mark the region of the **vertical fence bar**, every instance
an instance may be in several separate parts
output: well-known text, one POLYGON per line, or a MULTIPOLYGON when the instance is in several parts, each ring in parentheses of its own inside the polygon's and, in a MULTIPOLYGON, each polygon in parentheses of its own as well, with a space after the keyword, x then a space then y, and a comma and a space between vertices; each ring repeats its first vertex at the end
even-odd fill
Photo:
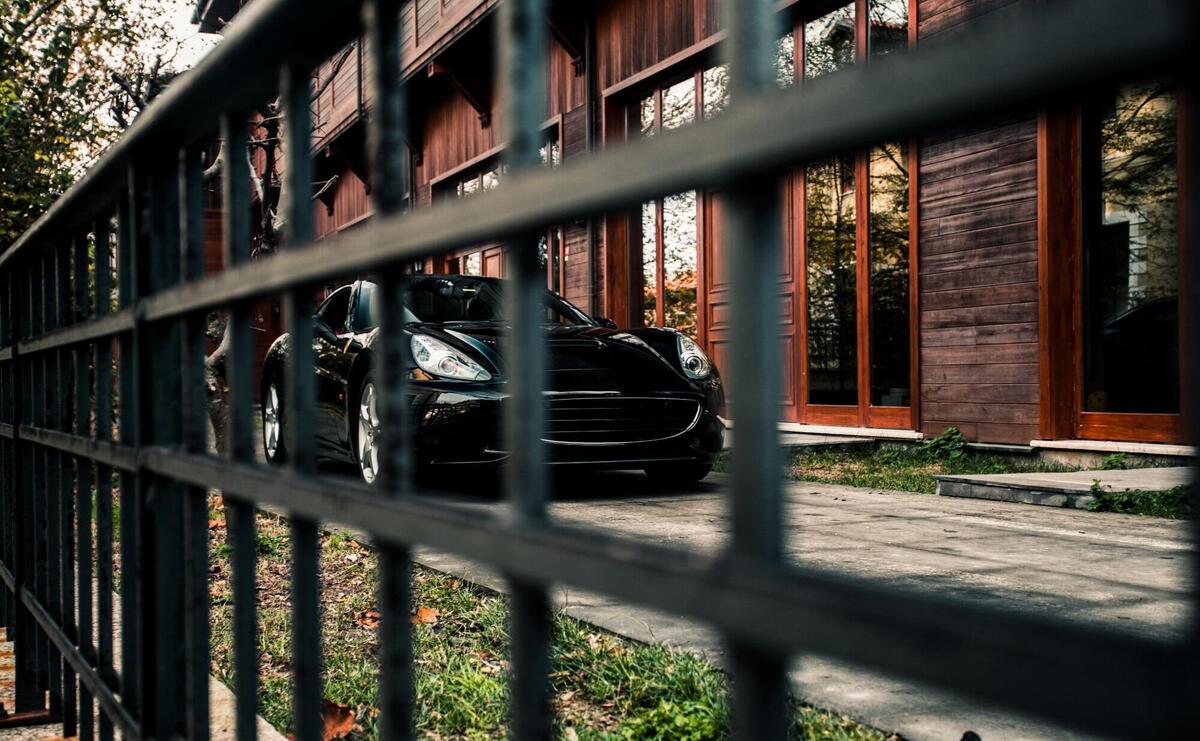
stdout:
MULTIPOLYGON (((258 662, 255 571, 255 513, 253 505, 225 496, 228 536, 232 542, 232 585, 236 711, 236 733, 238 741, 252 741, 256 736, 258 662)), ((221 134, 224 150, 223 230, 225 265, 232 267, 250 260, 250 227, 248 219, 249 186, 247 117, 237 113, 229 113, 221 118, 221 134)), ((229 348, 226 360, 228 429, 226 440, 231 461, 250 462, 254 454, 251 412, 251 386, 252 380, 249 306, 243 303, 229 307, 225 331, 228 335, 229 348)))
MULTIPOLYGON (((404 199, 406 108, 400 81, 402 62, 400 0, 369 0, 364 7, 364 23, 372 52, 370 58, 373 87, 372 113, 369 119, 369 155, 373 199, 377 214, 382 217, 399 212, 404 199)), ((413 638, 409 616, 411 607, 411 549, 384 544, 379 554, 380 658, 381 733, 383 738, 410 739, 414 732, 413 638)), ((404 497, 410 494, 410 403, 407 390, 408 354, 405 347, 405 289, 401 266, 386 266, 380 277, 380 308, 383 343, 379 381, 383 435, 380 442, 381 486, 389 497, 404 497)))
MULTIPOLYGON (((292 577, 292 602, 293 712, 296 741, 319 741, 322 735, 321 701, 322 697, 319 586, 319 535, 317 522, 292 516, 290 529, 293 552, 292 577)), ((299 474, 315 474, 315 382, 313 366, 313 291, 309 285, 301 285, 285 294, 287 328, 294 340, 289 349, 285 380, 286 414, 284 419, 291 431, 284 436, 290 444, 292 466, 299 474)), ((299 64, 288 64, 281 71, 281 97, 284 107, 287 146, 285 173, 291 195, 286 220, 288 245, 300 245, 311 241, 313 234, 313 213, 311 199, 306 197, 312 190, 312 161, 309 142, 312 138, 310 68, 299 64)))
MULTIPOLYGON (((75 472, 75 491, 78 615, 78 643, 84 656, 90 660, 94 659, 93 622, 93 599, 92 496, 93 484, 91 459, 78 455, 74 460, 75 472)), ((73 419, 73 433, 84 438, 90 434, 92 391, 91 359, 95 356, 90 345, 81 344, 74 348, 75 404, 73 419)), ((91 313, 89 294, 89 247, 86 234, 75 242, 73 286, 74 321, 79 322, 87 321, 91 313)), ((93 698, 82 683, 79 689, 79 741, 91 741, 95 731, 93 698)), ((98 229, 94 236, 97 241, 101 235, 98 229)))
MULTIPOLYGON (((63 612, 62 587, 62 496, 62 454, 59 450, 49 449, 43 451, 44 484, 42 490, 45 564, 42 598, 49 614, 62 624, 63 612)), ((43 406, 43 427, 57 431, 62 429, 64 405, 60 391, 63 379, 60 349, 56 348, 42 354, 43 380, 41 399, 43 406)), ((44 274, 47 281, 43 295, 43 334, 61 327, 61 272, 63 268, 63 246, 56 244, 46 253, 44 274)), ((50 714, 57 720, 65 720, 63 713, 63 691, 64 667, 62 658, 43 631, 43 645, 46 652, 50 714)))
MULTIPOLYGON (((507 449, 511 452, 506 481, 515 519, 534 524, 545 521, 547 486, 542 436, 544 424, 545 340, 542 326, 545 320, 545 275, 538 265, 538 234, 532 233, 517 238, 508 246, 512 279, 506 293, 507 310, 512 326, 506 356, 510 393, 505 418, 507 449)), ((499 47, 501 75, 505 82, 507 161, 511 174, 534 168, 540 164, 541 126, 545 108, 545 3, 541 0, 509 0, 501 5, 499 47)), ((510 644, 512 666, 511 689, 511 728, 514 739, 549 739, 552 735, 553 713, 550 701, 550 610, 545 586, 511 578, 512 606, 510 644)))
MULTIPOLYGON (((208 555, 209 541, 207 492, 205 488, 188 486, 184 491, 183 511, 184 583, 184 637, 187 701, 186 734, 189 739, 204 739, 209 737, 209 614, 208 555)), ((185 451, 203 455, 208 449, 205 367, 206 351, 205 318, 202 313, 194 313, 184 318, 181 342, 181 404, 182 440, 185 451)), ((201 157, 203 149, 192 146, 180 150, 179 180, 180 200, 180 279, 193 282, 203 277, 205 268, 204 219, 204 185, 201 157)))
MULTIPOLYGON (((74 460, 67 453, 56 453, 58 481, 57 497, 59 552, 59 624, 69 638, 77 638, 75 619, 74 497, 73 488, 74 460)), ((71 274, 72 270, 72 254, 79 242, 78 238, 64 243, 58 254, 58 275, 57 323, 60 328, 73 323, 71 274)), ((72 374, 71 352, 64 347, 54 351, 57 379, 54 391, 59 432, 71 431, 70 386, 69 380, 72 374)), ((77 690, 75 674, 65 657, 59 657, 62 676, 63 728, 66 738, 77 734, 77 690)))
MULTIPOLYGON (((125 668, 142 673, 144 698, 142 729, 147 737, 164 738, 183 732, 187 672, 183 660, 183 601, 182 576, 184 572, 182 486, 169 477, 140 473, 138 492, 142 507, 139 536, 142 572, 142 625, 144 649, 139 666, 125 668)), ((154 351, 150 348, 181 348, 180 321, 171 319, 144 325, 140 340, 143 344, 139 356, 141 377, 154 380, 140 387, 139 449, 149 445, 173 448, 180 444, 180 354, 154 351)), ((168 162, 149 171, 147 181, 149 193, 146 249, 139 254, 139 296, 151 296, 176 284, 180 277, 179 228, 179 175, 176 162, 168 162)))
POLYGON ((22 441, 19 430, 21 424, 30 424, 33 400, 29 363, 18 353, 17 340, 30 336, 32 313, 31 269, 23 260, 9 271, 7 284, 10 324, 9 344, 13 349, 11 380, 15 395, 13 408, 15 432, 13 458, 17 468, 12 475, 15 487, 13 504, 15 519, 14 545, 14 627, 11 639, 14 645, 14 708, 18 713, 43 708, 37 684, 36 647, 36 633, 33 619, 20 600, 22 589, 35 588, 34 565, 34 539, 30 530, 33 521, 32 496, 34 483, 33 446, 22 441))
MULTIPOLYGON (((732 546, 733 556, 775 564, 783 558, 781 464, 777 422, 780 362, 776 323, 778 301, 776 279, 782 242, 779 191, 775 178, 759 176, 730 184, 726 192, 726 240, 731 282, 732 331, 733 345, 729 355, 733 413, 738 425, 732 453, 732 546)), ((735 738, 751 741, 787 738, 788 723, 787 657, 736 641, 730 646, 733 678, 733 717, 735 738)), ((732 105, 773 90, 774 83, 773 58, 777 33, 773 0, 746 0, 727 4, 732 105)))
MULTIPOLYGON (((138 493, 140 475, 123 471, 120 477, 120 514, 121 696, 132 717, 141 720, 143 687, 139 670, 143 647, 140 603, 142 579, 139 551, 141 505, 138 493)), ((121 307, 132 307, 140 297, 142 239, 141 234, 144 229, 142 176, 132 164, 129 169, 127 198, 121 201, 122 217, 119 224, 118 261, 119 300, 121 307)), ((141 366, 139 356, 142 351, 141 322, 136 322, 133 330, 121 337, 119 375, 120 439, 123 446, 138 447, 143 443, 140 426, 139 397, 141 366)))
MULTIPOLYGON (((113 614, 112 610, 113 570, 113 529, 112 468, 98 464, 96 468, 95 506, 96 518, 96 617, 97 634, 96 665, 100 678, 116 690, 113 664, 113 614)), ((113 339, 105 338, 96 342, 94 349, 95 384, 95 438, 108 443, 113 441, 112 394, 112 356, 113 339)), ((95 300, 94 313, 97 317, 110 313, 112 306, 112 272, 111 219, 106 216, 96 221, 95 230, 95 300)), ((100 712, 97 726, 100 741, 111 741, 113 734, 112 722, 106 713, 100 712)))

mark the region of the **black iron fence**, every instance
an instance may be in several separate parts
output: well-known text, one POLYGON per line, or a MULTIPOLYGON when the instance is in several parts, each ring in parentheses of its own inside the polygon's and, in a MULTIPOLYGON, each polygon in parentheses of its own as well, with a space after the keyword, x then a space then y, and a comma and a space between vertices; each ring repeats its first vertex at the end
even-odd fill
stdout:
MULTIPOLYGON (((404 101, 400 81, 399 0, 258 0, 241 13, 210 58, 173 84, 96 166, 0 257, 0 577, 0 618, 15 641, 16 711, 49 711, 69 735, 136 738, 208 736, 207 492, 216 488, 226 496, 232 552, 238 738, 253 738, 256 707, 255 506, 287 511, 293 529, 293 676, 296 738, 321 736, 317 523, 331 520, 369 533, 381 550, 381 700, 384 737, 411 736, 414 682, 408 593, 412 547, 430 546, 491 564, 508 575, 512 589, 511 735, 524 739, 550 736, 548 586, 559 582, 684 615, 721 631, 730 645, 735 736, 745 739, 780 738, 787 732, 787 659, 805 651, 836 657, 1090 730, 1129 737, 1184 737, 1200 722, 1200 627, 1194 609, 1186 640, 1175 644, 932 596, 783 561, 776 407, 780 368, 775 332, 774 277, 781 240, 775 184, 763 174, 878 141, 894 140, 1141 75, 1191 73, 1200 12, 1190 0, 1089 0, 1043 4, 979 33, 837 75, 799 91, 773 90, 773 0, 730 1, 727 47, 734 103, 719 119, 547 171, 537 167, 543 106, 543 1, 505 0, 498 11, 510 174, 503 188, 470 200, 402 214, 404 101), (537 235, 543 226, 696 187, 721 187, 727 201, 734 332, 731 375, 738 429, 730 497, 732 545, 715 559, 551 521, 541 446, 543 357, 537 235), (290 468, 270 470, 254 461, 248 306, 261 297, 284 293, 289 332, 310 334, 313 287, 324 278, 370 271, 381 276, 385 337, 400 336, 404 265, 411 259, 497 238, 512 250, 510 388, 507 424, 511 515, 498 517, 416 497, 406 453, 405 384, 395 343, 383 356, 384 442, 382 487, 374 490, 314 471, 310 438, 295 434, 290 468), (246 144, 245 111, 263 98, 282 96, 290 141, 310 140, 310 70, 365 27, 373 49, 374 106, 370 113, 374 222, 332 245, 314 242, 310 203, 293 198, 285 252, 250 263, 250 223, 241 208, 224 209, 225 272, 203 275, 201 149, 219 132, 231 152, 246 144), (226 459, 207 453, 202 320, 211 309, 231 312, 230 450, 226 459), (120 673, 113 652, 113 480, 119 481, 120 673)), ((311 348, 294 343, 286 387, 293 429, 310 430, 315 416, 311 348)), ((1189 309, 1197 308, 1197 195, 1186 190, 1189 309)), ((248 163, 228 157, 224 204, 248 202, 248 163)), ((312 163, 303 147, 292 147, 284 171, 298 193, 309 189, 312 163)), ((1184 151, 1187 180, 1199 173, 1194 145, 1184 151)), ((1185 101, 1196 101, 1195 78, 1184 78, 1185 101)), ((1192 114, 1188 142, 1200 141, 1192 114)))

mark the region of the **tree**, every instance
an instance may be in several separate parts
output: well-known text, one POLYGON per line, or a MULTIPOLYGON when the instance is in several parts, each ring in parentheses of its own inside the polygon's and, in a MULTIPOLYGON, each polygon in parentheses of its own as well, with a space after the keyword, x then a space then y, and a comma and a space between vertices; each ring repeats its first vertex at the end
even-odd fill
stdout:
POLYGON ((123 128, 114 114, 127 94, 114 80, 152 70, 154 78, 161 78, 170 60, 166 53, 173 45, 165 11, 175 0, 0 0, 0 250, 5 249, 79 176, 123 128))

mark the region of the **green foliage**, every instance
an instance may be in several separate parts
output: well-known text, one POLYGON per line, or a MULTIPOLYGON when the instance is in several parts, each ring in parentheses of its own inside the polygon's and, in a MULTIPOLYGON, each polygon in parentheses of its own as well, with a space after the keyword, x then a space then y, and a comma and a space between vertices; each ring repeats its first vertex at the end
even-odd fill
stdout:
POLYGON ((108 113, 114 99, 113 76, 142 71, 155 41, 167 38, 165 9, 178 0, 0 0, 0 250, 6 248, 54 201, 117 134, 119 126, 108 113))
POLYGON ((928 460, 958 461, 966 456, 968 442, 957 427, 950 427, 937 436, 923 441, 917 450, 919 455, 928 460))
POLYGON ((1130 463, 1128 455, 1123 453, 1114 453, 1106 456, 1101 463, 1100 470, 1124 470, 1130 467, 1130 463))
POLYGON ((1190 519, 1194 516, 1192 488, 1188 484, 1163 491, 1123 490, 1111 491, 1104 489, 1099 480, 1092 483, 1091 492, 1093 498, 1088 510, 1095 512, 1110 512, 1173 519, 1190 519))

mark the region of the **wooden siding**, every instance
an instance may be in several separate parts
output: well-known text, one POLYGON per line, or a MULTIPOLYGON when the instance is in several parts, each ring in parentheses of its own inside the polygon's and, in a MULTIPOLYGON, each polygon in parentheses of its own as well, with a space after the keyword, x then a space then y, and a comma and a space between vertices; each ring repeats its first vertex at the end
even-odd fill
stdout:
POLYGON ((596 19, 599 84, 602 91, 698 43, 716 30, 720 24, 717 0, 660 0, 654 3, 643 0, 612 0, 600 4, 596 19))
POLYGON ((922 431, 933 435, 955 425, 970 439, 992 442, 1025 443, 1037 436, 1040 403, 1039 380, 1037 253, 1037 126, 1032 115, 989 127, 927 139, 920 154, 920 258, 919 269, 921 400, 922 431))

